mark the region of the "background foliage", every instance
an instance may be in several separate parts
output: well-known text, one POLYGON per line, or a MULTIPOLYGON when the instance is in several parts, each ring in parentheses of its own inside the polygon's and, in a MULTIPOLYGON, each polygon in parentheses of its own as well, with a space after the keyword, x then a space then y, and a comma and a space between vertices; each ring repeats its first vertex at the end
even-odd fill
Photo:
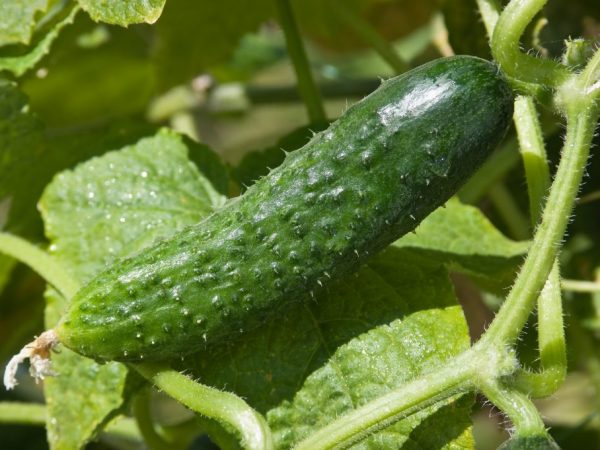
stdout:
MULTIPOLYGON (((282 162, 284 153, 300 147, 316 132, 326 127, 327 120, 310 123, 302 106, 273 0, 170 1, 4 0, 0 10, 0 227, 42 246, 82 283, 116 259, 139 251, 154 240, 200 220, 282 162)), ((339 415, 407 381, 466 348, 483 331, 528 247, 527 199, 514 139, 510 135, 494 157, 454 200, 428 218, 414 234, 408 235, 369 262, 356 276, 339 281, 317 299, 308 298, 264 326, 215 348, 203 350, 174 364, 202 382, 237 393, 266 416, 282 449, 339 415)), ((488 43, 473 0, 420 1, 399 0, 293 1, 315 79, 325 100, 328 121, 335 119, 345 108, 377 87, 379 80, 451 52, 490 57, 488 43), (380 49, 383 41, 396 59, 380 49)), ((15 393, 0 392, 1 399, 47 402, 47 441, 42 431, 0 424, 0 447, 71 449, 87 444, 94 448, 128 448, 136 443, 136 434, 99 432, 118 415, 129 415, 131 398, 143 382, 119 362, 102 365, 65 350, 52 357, 61 376, 49 379, 42 387, 23 382, 15 393)), ((600 322, 600 296, 565 293, 569 323, 570 373, 562 392, 539 404, 558 442, 566 449, 600 441, 598 356, 596 337, 600 322)), ((493 448, 504 439, 501 420, 469 395, 433 406, 374 435, 363 448, 379 448, 403 444, 403 448, 475 448, 493 448)), ((26 268, 0 254, 0 361, 5 361, 34 335, 57 320, 66 301, 26 268)), ((592 163, 565 246, 561 270, 567 278, 600 280, 599 165, 592 163)), ((593 0, 573 0, 567 3, 552 0, 543 13, 549 24, 529 32, 524 44, 533 51, 559 56, 567 36, 581 36, 600 43, 600 6, 593 0)), ((208 433, 215 442, 226 442, 222 429, 207 420, 196 422, 182 440, 199 448, 212 448, 202 434, 208 433)), ((189 419, 187 412, 162 396, 155 396, 154 411, 158 421, 168 426, 189 419)), ((543 112, 551 156, 556 162, 561 141, 555 134, 559 119, 543 112)), ((526 336, 519 351, 525 357, 534 354, 535 342, 526 336)))

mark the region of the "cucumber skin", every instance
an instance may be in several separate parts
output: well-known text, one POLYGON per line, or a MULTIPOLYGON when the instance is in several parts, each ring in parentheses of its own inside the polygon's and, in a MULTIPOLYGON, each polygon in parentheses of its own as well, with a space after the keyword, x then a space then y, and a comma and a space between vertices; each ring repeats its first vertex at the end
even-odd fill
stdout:
POLYGON ((505 134, 512 117, 513 95, 495 65, 474 57, 459 56, 436 60, 385 82, 376 91, 352 107, 326 130, 316 135, 306 146, 288 155, 282 165, 257 182, 245 194, 209 216, 205 220, 118 263, 103 272, 78 292, 55 331, 63 345, 94 359, 130 361, 170 359, 188 354, 205 346, 231 338, 259 325, 286 303, 315 293, 331 280, 355 271, 366 259, 417 226, 419 222, 453 195, 492 151, 505 134))

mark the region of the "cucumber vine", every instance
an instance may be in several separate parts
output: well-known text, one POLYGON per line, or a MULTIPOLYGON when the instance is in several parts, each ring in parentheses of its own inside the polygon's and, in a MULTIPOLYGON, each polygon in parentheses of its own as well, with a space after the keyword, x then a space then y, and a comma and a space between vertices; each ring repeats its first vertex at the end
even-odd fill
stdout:
MULTIPOLYGON (((530 210, 530 226, 534 231, 529 251, 506 298, 488 328, 472 347, 438 367, 333 421, 298 444, 296 450, 320 450, 348 447, 373 433, 438 402, 476 392, 484 396, 511 420, 516 437, 550 436, 532 399, 552 395, 566 379, 566 356, 561 287, 574 290, 599 291, 598 284, 561 280, 558 258, 563 239, 585 171, 592 141, 600 115, 600 48, 582 68, 523 53, 520 42, 524 32, 545 5, 546 0, 511 0, 503 10, 495 0, 476 0, 488 34, 493 57, 519 94, 515 100, 514 119, 518 139, 505 145, 519 148, 526 175, 530 210), (566 132, 559 165, 552 182, 536 102, 552 109, 565 118, 566 132), (540 371, 534 372, 520 363, 515 347, 527 322, 537 308, 540 371)), ((137 363, 128 365, 151 384, 204 418, 218 423, 217 427, 235 436, 244 448, 255 450, 274 449, 273 437, 265 418, 238 396, 202 384, 166 365, 137 363)), ((320 94, 314 79, 289 0, 276 0, 276 8, 296 75, 299 90, 311 122, 322 122, 326 117, 320 94)), ((0 233, 0 250, 30 266, 68 300, 78 291, 79 285, 43 251, 24 240, 5 233, 0 233)), ((133 398, 133 410, 139 433, 128 418, 120 433, 143 438, 152 449, 159 450, 178 447, 169 437, 168 430, 155 427, 148 408, 149 392, 146 385, 133 398)), ((406 65, 380 35, 351 11, 345 11, 342 2, 337 2, 341 20, 372 45, 395 70, 402 71, 406 65)), ((18 417, 17 422, 39 423, 45 420, 45 411, 42 406, 0 404, 0 423, 7 416, 18 417)), ((517 162, 516 152, 499 154, 509 167, 517 162)), ((118 426, 114 424, 105 429, 107 433, 119 434, 118 426)), ((485 180, 480 180, 479 195, 486 189, 485 180)), ((14 379, 9 376, 8 383, 14 385, 14 379)))

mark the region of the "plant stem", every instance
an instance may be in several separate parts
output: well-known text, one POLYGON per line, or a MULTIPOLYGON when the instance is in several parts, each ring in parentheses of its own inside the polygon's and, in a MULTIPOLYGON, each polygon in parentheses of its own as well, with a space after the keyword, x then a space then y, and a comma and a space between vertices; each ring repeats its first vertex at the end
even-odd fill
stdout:
POLYGON ((531 249, 507 298, 487 331, 479 343, 485 345, 494 342, 507 345, 514 344, 524 326, 536 300, 547 278, 553 264, 566 229, 584 171, 598 115, 597 109, 581 98, 567 106, 567 134, 560 164, 543 213, 542 220, 534 237, 531 249))
POLYGON ((566 279, 561 280, 562 289, 564 290, 581 293, 591 293, 600 292, 600 283, 591 281, 572 280, 566 279))
POLYGON ((147 363, 133 365, 138 372, 161 390, 192 410, 204 416, 215 420, 224 425, 231 427, 239 433, 244 448, 251 450, 269 450, 273 448, 270 431, 264 419, 246 403, 242 399, 231 393, 226 392, 198 383, 178 372, 164 366, 147 363))
POLYGON ((520 38, 528 25, 548 0, 511 0, 498 19, 492 37, 491 47, 493 56, 505 73, 510 77, 525 83, 531 83, 547 87, 554 87, 565 81, 569 73, 567 68, 552 60, 536 58, 520 51, 520 38))
POLYGON ((47 413, 46 406, 42 404, 18 402, 0 402, 0 424, 12 424, 38 426, 45 426, 46 424, 47 413))
POLYGON ((536 407, 525 394, 502 386, 494 380, 490 382, 484 383, 479 387, 484 395, 497 407, 508 416, 515 428, 517 436, 523 437, 530 436, 548 435, 544 423, 536 407))
POLYGON ((525 240, 529 238, 530 234, 529 224, 527 219, 502 181, 500 181, 489 190, 489 196, 500 216, 510 232, 513 238, 519 240, 525 240))
POLYGON ((79 283, 72 279, 67 273, 50 255, 22 238, 6 233, 0 233, 0 252, 4 253, 27 265, 42 277, 46 281, 55 287, 65 298, 70 299, 77 291, 79 287, 79 283))
POLYGON ((150 391, 146 388, 141 388, 136 394, 133 401, 133 411, 136 422, 145 442, 151 450, 166 450, 173 449, 173 446, 162 438, 155 429, 151 415, 150 404, 150 391))
MULTIPOLYGON (((558 260, 556 258, 549 276, 538 298, 538 340, 542 372, 534 373, 523 370, 517 375, 516 384, 521 390, 537 397, 543 397, 553 394, 563 382, 566 376, 567 365, 559 268, 558 260)), ((514 120, 525 170, 529 196, 531 223, 534 228, 541 216, 546 193, 551 183, 545 147, 536 109, 532 98, 520 96, 515 100, 514 120)))
POLYGON ((514 110, 514 122, 517 132, 520 151, 524 166, 527 183, 531 222, 534 227, 541 216, 544 199, 551 182, 544 142, 535 106, 532 98, 528 96, 520 96, 515 99, 514 110))
POLYGON ((362 39, 372 47, 391 67, 397 73, 401 73, 407 70, 407 65, 398 55, 392 45, 381 36, 378 31, 349 7, 346 2, 341 2, 338 0, 334 2, 336 16, 346 24, 350 28, 362 39))
POLYGON ((500 15, 501 8, 497 1, 498 0, 477 0, 478 9, 481 15, 488 37, 491 39, 497 22, 500 15))
POLYGON ((409 383, 352 411, 317 431, 296 446, 294 450, 322 450, 334 448, 346 448, 364 437, 432 404, 468 390, 472 388, 471 380, 475 377, 475 367, 478 360, 472 352, 467 351, 437 371, 425 375, 409 383))
MULTIPOLYGON (((47 417, 47 408, 43 404, 20 402, 5 401, 0 403, 0 424, 10 424, 19 425, 38 426, 42 427, 46 425, 47 417)), ((110 422, 107 426, 104 432, 111 435, 139 441, 143 441, 133 420, 124 417, 120 417, 110 422)))
POLYGON ((326 116, 319 91, 313 78, 297 24, 291 7, 290 0, 275 0, 281 25, 285 36, 288 53, 293 64, 297 78, 299 92, 305 103, 310 121, 313 122, 321 122, 326 120, 326 116))
POLYGON ((488 159, 475 174, 474 176, 470 178, 460 190, 458 196, 463 203, 474 204, 482 200, 491 188, 504 178, 507 173, 519 162, 519 154, 517 150, 517 143, 516 139, 511 137, 497 150, 488 159))
POLYGON ((584 70, 581 75, 581 77, 585 86, 591 87, 597 83, 600 79, 600 49, 598 49, 593 56, 586 66, 584 70))

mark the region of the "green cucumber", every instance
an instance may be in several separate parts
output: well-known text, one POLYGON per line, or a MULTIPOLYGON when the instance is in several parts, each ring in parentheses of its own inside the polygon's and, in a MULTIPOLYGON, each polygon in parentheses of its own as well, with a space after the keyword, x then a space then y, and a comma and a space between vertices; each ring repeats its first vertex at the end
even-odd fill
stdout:
POLYGON ((512 93, 495 65, 474 57, 461 56, 436 60, 384 83, 301 149, 288 154, 283 164, 259 181, 244 194, 198 224, 107 269, 78 292, 54 333, 65 346, 95 359, 129 361, 166 359, 182 356, 210 344, 231 338, 264 322, 267 316, 291 301, 313 294, 332 280, 355 271, 367 258, 414 228, 424 218, 453 195, 486 158, 503 137, 512 117, 512 93))

